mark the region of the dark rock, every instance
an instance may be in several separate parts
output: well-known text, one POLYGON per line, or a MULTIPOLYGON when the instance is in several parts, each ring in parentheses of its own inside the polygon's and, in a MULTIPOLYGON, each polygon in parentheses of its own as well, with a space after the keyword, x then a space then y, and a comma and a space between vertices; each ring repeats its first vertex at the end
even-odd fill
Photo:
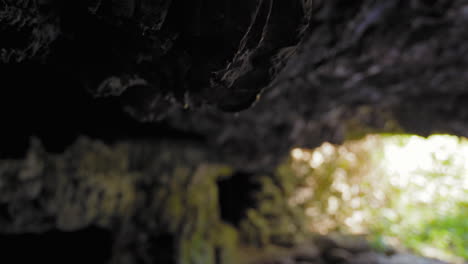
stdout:
POLYGON ((327 263, 345 263, 349 262, 353 257, 353 254, 346 250, 341 248, 333 248, 323 253, 323 257, 327 263))
MULTIPOLYGON (((122 110, 141 122, 155 122, 174 129, 201 134, 232 164, 252 170, 271 169, 293 146, 314 147, 325 141, 340 142, 346 138, 360 136, 372 132, 411 132, 425 135, 435 132, 445 132, 467 137, 465 99, 466 48, 460 42, 468 33, 464 25, 463 2, 438 0, 429 5, 422 1, 307 1, 260 0, 256 1, 208 0, 191 1, 189 5, 184 0, 168 0, 70 1, 66 6, 59 1, 7 0, 0 5, 0 31, 7 41, 0 43, 2 65, 18 67, 16 74, 25 78, 44 68, 51 77, 33 83, 40 91, 29 91, 26 84, 14 83, 5 85, 3 98, 26 111, 38 113, 26 117, 42 126, 52 123, 53 115, 25 99, 22 95, 33 93, 41 105, 60 110, 76 119, 87 119, 86 111, 67 106, 89 104, 88 99, 76 102, 75 92, 80 89, 96 97, 98 126, 122 110), (23 88, 27 92, 17 94, 10 92, 23 88), (63 75, 63 81, 51 82, 63 75), (63 98, 59 104, 52 98, 63 98), (239 114, 222 113, 233 111, 239 114), (101 100, 104 93, 108 98, 101 100)), ((118 127, 118 120, 112 125, 118 127)))
POLYGON ((318 262, 321 260, 321 256, 319 251, 317 247, 316 246, 312 244, 308 245, 307 244, 305 245, 301 245, 297 247, 294 251, 294 260, 297 262, 301 262, 313 263, 318 262))
POLYGON ((318 235, 313 238, 313 242, 319 250, 321 253, 326 252, 334 248, 338 248, 339 247, 337 243, 331 237, 323 235, 318 235))
POLYGON ((368 252, 359 254, 353 256, 353 258, 349 260, 348 264, 384 264, 386 260, 385 257, 377 253, 373 252, 368 252))
POLYGON ((344 249, 349 252, 355 254, 361 252, 370 251, 371 247, 365 236, 353 235, 349 235, 333 234, 329 237, 336 243, 337 247, 344 249))
MULTIPOLYGON (((223 263, 235 263, 234 252, 237 241, 237 230, 221 220, 217 192, 217 178, 230 176, 231 168, 216 163, 216 158, 198 148, 182 143, 157 142, 121 143, 111 147, 97 141, 81 138, 63 154, 55 155, 47 153, 35 141, 25 160, 0 160, 0 239, 2 234, 20 235, 27 233, 36 233, 39 242, 40 234, 55 230, 61 232, 73 232, 86 229, 91 226, 96 226, 108 232, 112 239, 107 246, 113 249, 108 258, 115 263, 152 263, 162 261, 162 263, 187 263, 192 262, 214 264, 216 259, 223 263)), ((14 249, 19 250, 20 244, 14 244, 14 249)), ((26 248, 32 251, 32 246, 26 248)))

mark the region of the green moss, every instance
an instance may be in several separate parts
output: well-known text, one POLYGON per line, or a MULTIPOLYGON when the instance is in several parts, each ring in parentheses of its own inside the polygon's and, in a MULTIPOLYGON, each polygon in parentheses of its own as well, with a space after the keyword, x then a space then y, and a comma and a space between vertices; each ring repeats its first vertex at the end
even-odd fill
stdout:
POLYGON ((291 203, 290 200, 293 196, 298 188, 303 184, 304 178, 296 176, 291 168, 291 161, 289 160, 279 166, 275 174, 269 175, 258 175, 256 180, 261 188, 254 195, 256 201, 256 205, 247 211, 246 218, 241 221, 240 229, 242 241, 248 245, 259 247, 269 247, 273 245, 290 247, 301 240, 303 236, 305 222, 304 209, 300 205, 291 203))
POLYGON ((217 251, 218 251, 220 263, 227 264, 232 264, 239 263, 238 260, 239 238, 238 232, 233 226, 223 223, 219 223, 221 224, 216 225, 213 234, 213 241, 217 251))
POLYGON ((168 230, 172 232, 176 232, 181 223, 186 209, 183 204, 183 198, 181 193, 170 193, 166 203, 163 207, 164 208, 161 212, 161 216, 160 220, 164 226, 167 226, 168 230))
MULTIPOLYGON (((19 177, 39 182, 39 191, 45 190, 48 196, 36 204, 45 204, 47 212, 44 219, 32 219, 33 223, 46 220, 59 229, 74 230, 91 225, 97 225, 116 230, 123 228, 138 229, 132 226, 136 221, 145 234, 151 237, 168 236, 174 239, 175 256, 168 256, 164 259, 176 258, 180 264, 234 264, 237 253, 238 237, 237 230, 221 221, 218 197, 217 179, 233 174, 229 166, 212 162, 208 155, 195 147, 182 144, 160 143, 147 144, 127 143, 116 145, 111 147, 100 142, 82 138, 63 154, 55 155, 41 154, 40 167, 36 163, 34 154, 24 162, 10 162, 6 165, 0 162, 0 178, 2 182, 7 178, 10 187, 20 181, 19 177), (35 170, 29 169, 34 164, 35 170)), ((0 197, 7 202, 19 195, 2 193, 0 197)), ((128 243, 142 243, 138 238, 128 243)), ((147 245, 138 245, 142 248, 152 248, 147 245)), ((142 253, 151 256, 151 251, 142 253)), ((21 191, 13 188, 9 190, 21 191)))
POLYGON ((270 238, 270 228, 268 223, 266 219, 254 209, 249 209, 247 212, 247 217, 241 223, 241 227, 243 239, 245 243, 255 246, 259 247, 263 247, 269 244, 270 238))
POLYGON ((218 192, 216 179, 225 175, 231 172, 230 168, 225 166, 206 164, 201 164, 194 169, 188 180, 189 184, 186 190, 180 194, 184 202, 183 206, 184 212, 182 217, 183 221, 183 226, 178 229, 183 231, 178 235, 180 243, 179 254, 179 262, 185 264, 215 264, 217 259, 221 260, 223 264, 236 263, 234 260, 237 253, 237 231, 232 227, 222 222, 219 215, 218 192))

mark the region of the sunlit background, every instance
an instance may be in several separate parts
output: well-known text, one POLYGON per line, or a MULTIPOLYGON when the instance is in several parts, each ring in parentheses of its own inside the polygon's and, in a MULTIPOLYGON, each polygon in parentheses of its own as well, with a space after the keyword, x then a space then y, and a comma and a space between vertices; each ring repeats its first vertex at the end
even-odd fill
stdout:
POLYGON ((427 138, 411 135, 369 135, 363 139, 346 142, 342 145, 323 144, 315 150, 301 149, 292 149, 290 166, 301 182, 300 186, 289 201, 289 205, 302 207, 310 219, 309 226, 311 231, 322 233, 339 232, 366 235, 377 249, 384 250, 390 248, 409 251, 428 257, 432 257, 456 263, 468 260, 468 140, 448 135, 434 135, 427 138))

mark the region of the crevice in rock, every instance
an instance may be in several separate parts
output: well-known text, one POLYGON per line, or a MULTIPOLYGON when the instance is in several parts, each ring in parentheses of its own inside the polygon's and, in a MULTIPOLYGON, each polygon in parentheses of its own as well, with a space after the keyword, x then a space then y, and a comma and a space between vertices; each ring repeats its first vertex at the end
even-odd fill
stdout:
POLYGON ((255 183, 251 173, 243 172, 238 172, 228 178, 218 181, 219 197, 220 211, 222 220, 239 227, 240 222, 245 216, 247 209, 255 207, 256 202, 255 201, 254 193, 260 189, 259 183, 255 183))

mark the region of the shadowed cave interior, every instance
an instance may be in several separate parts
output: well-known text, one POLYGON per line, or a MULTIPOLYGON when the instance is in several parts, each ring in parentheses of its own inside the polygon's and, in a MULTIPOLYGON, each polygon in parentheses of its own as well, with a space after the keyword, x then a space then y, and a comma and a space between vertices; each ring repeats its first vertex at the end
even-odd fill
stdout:
POLYGON ((68 231, 52 230, 38 234, 4 234, 0 235, 0 246, 2 249, 2 256, 7 260, 13 260, 17 263, 25 263, 33 261, 43 263, 71 263, 75 264, 84 263, 104 263, 110 259, 112 248, 112 235, 108 230, 96 227, 88 227, 80 230, 67 232, 68 231))
POLYGON ((240 222, 245 216, 247 209, 255 205, 256 202, 253 194, 260 189, 259 184, 252 182, 252 173, 238 172, 226 179, 222 179, 217 182, 219 194, 219 200, 221 219, 236 226, 239 226, 240 222))

